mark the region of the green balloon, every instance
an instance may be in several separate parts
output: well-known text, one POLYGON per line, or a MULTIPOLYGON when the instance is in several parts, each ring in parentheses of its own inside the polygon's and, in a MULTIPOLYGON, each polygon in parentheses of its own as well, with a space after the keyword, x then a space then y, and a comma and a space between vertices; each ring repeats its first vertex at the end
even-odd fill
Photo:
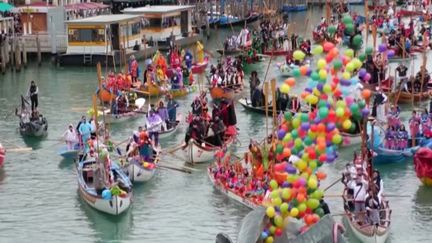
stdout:
POLYGON ((286 112, 284 115, 285 120, 290 121, 291 121, 292 117, 292 113, 290 112, 286 112))
POLYGON ((354 114, 355 114, 359 112, 359 105, 357 103, 353 103, 350 108, 350 109, 353 115, 354 114))
POLYGON ((327 101, 323 100, 321 100, 319 101, 317 106, 320 108, 328 106, 327 105, 327 101))
POLYGON ((332 25, 328 27, 328 33, 332 35, 336 32, 336 27, 332 25))
POLYGON ((346 24, 345 31, 346 33, 351 34, 354 32, 354 28, 353 24, 346 24))
POLYGON ((291 131, 292 138, 294 138, 294 139, 298 137, 298 131, 296 130, 292 130, 294 131, 291 131))
POLYGON ((308 135, 306 138, 305 136, 304 143, 304 144, 308 146, 312 144, 313 142, 313 141, 308 135))
POLYGON ((292 72, 293 76, 296 77, 300 77, 301 75, 300 69, 299 68, 295 68, 292 72))
POLYGON ((361 62, 364 62, 366 59, 366 54, 363 53, 358 56, 360 57, 358 57, 361 62))
POLYGON ((367 47, 365 51, 366 56, 367 55, 371 55, 373 52, 373 47, 367 47))
POLYGON ((349 15, 344 15, 343 19, 342 20, 345 25, 351 24, 352 26, 353 21, 352 17, 349 15))
POLYGON ((360 100, 358 104, 359 108, 361 108, 361 109, 365 107, 366 106, 366 102, 364 100, 360 100))
POLYGON ((305 113, 301 113, 301 121, 304 122, 308 122, 309 120, 309 116, 305 113))
POLYGON ((314 212, 316 214, 321 217, 325 216, 324 215, 324 210, 320 207, 319 207, 315 209, 314 212))
POLYGON ((333 62, 333 66, 335 70, 339 70, 341 68, 343 64, 341 60, 337 59, 333 62))
POLYGON ((311 74, 311 76, 312 80, 317 81, 320 79, 319 74, 315 71, 314 70, 311 74))
POLYGON ((283 148, 284 149, 282 144, 277 144, 276 148, 276 152, 277 154, 281 154, 283 152, 283 148))
POLYGON ((353 43, 356 47, 360 47, 362 44, 363 40, 361 35, 355 35, 353 39, 353 43))
POLYGON ((321 107, 319 110, 319 116, 321 119, 325 119, 328 115, 329 111, 327 107, 321 107))

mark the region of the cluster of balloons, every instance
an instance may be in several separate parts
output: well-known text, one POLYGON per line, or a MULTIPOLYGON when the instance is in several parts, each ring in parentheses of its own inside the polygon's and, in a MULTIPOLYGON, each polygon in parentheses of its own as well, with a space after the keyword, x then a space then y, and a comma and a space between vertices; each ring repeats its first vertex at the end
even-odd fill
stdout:
MULTIPOLYGON (((341 53, 331 42, 326 42, 321 45, 314 47, 312 51, 314 55, 319 56, 316 62, 316 70, 306 66, 300 67, 293 71, 296 77, 287 79, 281 87, 281 92, 288 93, 291 87, 295 85, 297 77, 303 76, 308 78, 308 84, 300 97, 313 108, 307 113, 298 113, 293 115, 287 111, 284 116, 277 132, 276 155, 276 163, 273 168, 273 178, 269 184, 271 190, 270 197, 270 204, 265 211, 269 221, 261 235, 264 242, 269 243, 273 242, 274 238, 281 235, 285 226, 288 222, 289 217, 303 219, 305 225, 302 230, 306 230, 320 219, 324 213, 320 202, 325 192, 319 188, 320 182, 326 178, 326 174, 318 169, 324 164, 334 162, 338 156, 337 149, 344 141, 341 131, 350 132, 356 128, 356 122, 367 117, 370 113, 367 104, 372 92, 366 89, 361 92, 357 101, 346 91, 359 81, 359 74, 364 80, 369 74, 361 68, 367 54, 362 58, 354 56, 354 50, 349 49, 341 53), (295 158, 293 163, 287 163, 289 158, 295 158)), ((297 54, 298 60, 303 60, 305 55, 297 54)))

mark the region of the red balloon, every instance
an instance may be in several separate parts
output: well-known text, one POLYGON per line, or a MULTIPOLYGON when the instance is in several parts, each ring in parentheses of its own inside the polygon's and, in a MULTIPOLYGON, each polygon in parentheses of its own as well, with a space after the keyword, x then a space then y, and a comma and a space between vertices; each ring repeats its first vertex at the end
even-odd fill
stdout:
POLYGON ((327 159, 327 158, 326 154, 321 154, 319 157, 319 161, 321 162, 325 162, 327 159))
POLYGON ((336 118, 337 119, 335 111, 332 109, 331 109, 328 114, 328 117, 327 118, 329 122, 334 122, 332 123, 336 122, 336 118))
POLYGON ((318 129, 317 125, 313 124, 310 126, 310 130, 315 133, 319 130, 318 129))
POLYGON ((323 44, 323 48, 325 52, 328 52, 336 46, 332 43, 330 42, 326 42, 323 44))
POLYGON ((280 237, 282 234, 282 229, 278 228, 276 228, 275 233, 276 236, 280 237))
POLYGON ((329 53, 326 55, 325 61, 326 59, 327 63, 331 63, 334 57, 329 53))

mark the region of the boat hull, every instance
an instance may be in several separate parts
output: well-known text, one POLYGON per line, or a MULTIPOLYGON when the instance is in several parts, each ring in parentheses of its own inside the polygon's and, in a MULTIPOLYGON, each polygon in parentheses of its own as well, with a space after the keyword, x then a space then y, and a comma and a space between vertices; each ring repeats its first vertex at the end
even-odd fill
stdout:
MULTIPOLYGON (((362 232, 358 230, 358 227, 351 222, 353 221, 350 221, 348 216, 343 216, 345 217, 345 221, 347 221, 349 226, 355 237, 364 243, 385 243, 388 237, 389 233, 388 227, 385 231, 380 234, 379 229, 378 230, 376 226, 369 226, 362 228, 362 232), (368 234, 361 233, 364 232, 368 232, 368 234)), ((378 228, 382 228, 383 227, 378 227, 378 228)))
POLYGON ((113 215, 119 215, 126 211, 130 206, 131 202, 131 197, 130 192, 127 197, 123 198, 119 196, 113 196, 111 200, 105 200, 99 197, 96 197, 88 193, 80 186, 79 187, 79 193, 82 199, 89 205, 95 209, 102 212, 113 215))
MULTIPOLYGON (((209 145, 203 146, 194 140, 192 138, 189 142, 188 146, 184 149, 183 150, 184 158, 187 163, 195 164, 202 163, 206 163, 211 162, 214 158, 214 153, 220 149, 220 147, 214 147, 209 145)), ((225 146, 229 147, 234 141, 234 137, 231 137, 226 141, 224 146, 225 146)))
POLYGON ((126 112, 128 113, 118 114, 114 115, 109 113, 105 118, 105 123, 110 124, 116 124, 121 123, 135 119, 136 119, 143 115, 142 114, 137 112, 126 112))
POLYGON ((417 176, 424 185, 428 186, 432 186, 432 148, 422 147, 416 153, 414 157, 414 168, 417 176))
POLYGON ((20 124, 20 128, 19 129, 20 133, 22 136, 33 137, 43 137, 47 136, 48 132, 48 124, 46 120, 43 122, 45 123, 39 124, 32 122, 27 123, 23 124, 20 124))
POLYGON ((251 209, 256 209, 259 205, 258 203, 249 199, 242 197, 234 192, 234 191, 228 189, 219 184, 215 179, 211 171, 211 170, 210 166, 207 170, 207 172, 208 176, 215 189, 229 198, 238 203, 251 209))
POLYGON ((77 148, 76 144, 73 149, 67 149, 69 148, 65 145, 61 147, 58 153, 61 156, 66 159, 74 159, 78 158, 78 156, 81 150, 79 148, 79 144, 77 148))
POLYGON ((128 167, 128 173, 129 179, 133 182, 146 182, 150 180, 154 177, 156 171, 156 167, 151 169, 147 169, 135 163, 131 163, 128 167))

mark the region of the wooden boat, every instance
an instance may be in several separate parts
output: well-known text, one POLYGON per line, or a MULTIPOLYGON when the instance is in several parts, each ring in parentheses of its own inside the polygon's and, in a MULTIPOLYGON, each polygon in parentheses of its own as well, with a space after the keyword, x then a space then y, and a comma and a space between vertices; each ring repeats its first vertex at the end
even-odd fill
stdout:
POLYGON ((236 94, 240 92, 243 89, 241 88, 235 89, 227 87, 224 88, 215 86, 217 87, 213 87, 209 88, 210 94, 213 100, 224 99, 232 100, 235 98, 236 94))
POLYGON ((233 55, 239 55, 243 53, 247 53, 247 52, 249 48, 249 47, 247 48, 236 48, 224 50, 225 49, 217 49, 216 51, 221 55, 226 55, 224 56, 233 55))
POLYGON ((415 153, 414 158, 414 168, 417 176, 424 185, 428 186, 432 186, 432 149, 427 147, 422 147, 415 153))
POLYGON ((140 109, 134 109, 134 110, 123 113, 117 114, 112 114, 110 109, 108 109, 104 111, 105 115, 105 123, 110 124, 114 124, 121 123, 135 119, 136 119, 143 115, 143 111, 140 109))
POLYGON ((141 87, 137 89, 131 89, 131 91, 136 92, 139 97, 160 97, 166 95, 167 93, 171 94, 174 98, 178 97, 182 97, 194 92, 197 90, 197 87, 194 85, 177 89, 170 89, 166 90, 160 87, 153 83, 141 87))
POLYGON ((163 139, 171 137, 178 129, 181 119, 181 116, 178 116, 177 119, 176 124, 169 129, 165 131, 160 132, 159 135, 159 139, 163 139))
POLYGON ((31 119, 23 117, 24 114, 21 114, 20 117, 19 129, 20 133, 23 136, 36 137, 43 137, 47 136, 48 132, 48 123, 45 117, 44 117, 40 114, 38 118, 36 119, 31 119))
POLYGON ((127 175, 132 182, 146 182, 152 179, 154 176, 157 169, 157 165, 160 159, 160 153, 156 151, 154 151, 155 159, 152 161, 144 161, 138 156, 140 155, 127 159, 130 161, 129 162, 126 166, 127 175))
POLYGON ((229 28, 232 26, 236 26, 243 25, 245 22, 245 20, 241 19, 241 18, 230 15, 224 15, 220 16, 220 19, 217 25, 220 28, 229 28))
POLYGON ((413 59, 417 59, 417 56, 411 53, 412 54, 410 54, 405 57, 398 56, 394 56, 390 58, 388 58, 388 61, 391 62, 407 62, 413 59))
POLYGON ((380 214, 381 224, 377 226, 375 225, 370 225, 360 224, 355 218, 354 213, 349 210, 348 201, 352 200, 350 195, 349 197, 347 188, 345 188, 343 195, 344 203, 345 215, 344 217, 356 238, 365 243, 385 243, 389 235, 390 227, 391 211, 387 202, 383 196, 381 199, 384 205, 384 209, 380 209, 380 214))
POLYGON ((116 95, 107 90, 108 89, 103 88, 99 90, 98 91, 98 96, 101 102, 106 103, 108 103, 112 101, 116 98, 116 95))
POLYGON ((79 153, 81 152, 81 148, 79 144, 80 143, 74 144, 72 149, 69 149, 67 145, 62 145, 58 152, 59 155, 66 159, 74 159, 78 158, 79 153))
POLYGON ((285 12, 299 12, 306 11, 307 9, 307 4, 303 4, 299 3, 295 4, 296 3, 290 3, 292 4, 287 4, 283 5, 282 11, 285 12))
POLYGON ((5 149, 0 142, 0 169, 2 168, 5 160, 6 153, 5 149))
MULTIPOLYGON (((207 144, 204 142, 201 144, 193 139, 191 139, 185 149, 183 149, 184 158, 187 163, 195 164, 196 163, 202 163, 209 162, 214 159, 214 153, 221 147, 217 147, 207 144)), ((224 144, 224 146, 228 147, 232 145, 233 144, 236 137, 237 136, 231 136, 227 138, 226 137, 224 144)))
POLYGON ((262 18, 263 16, 263 15, 257 12, 251 12, 246 18, 246 20, 245 18, 246 23, 252 23, 262 18))
POLYGON ((412 101, 412 96, 414 96, 414 101, 417 102, 421 100, 426 101, 430 99, 431 94, 429 91, 425 91, 421 93, 416 93, 412 94, 411 92, 406 91, 402 91, 401 90, 400 95, 398 91, 392 93, 393 98, 394 97, 396 97, 399 95, 398 103, 411 103, 412 101))
MULTIPOLYGON (((238 101, 246 110, 251 111, 256 113, 265 115, 266 114, 264 106, 258 107, 253 107, 251 101, 250 101, 246 98, 240 98, 238 101)), ((268 109, 267 115, 271 116, 272 114, 272 104, 269 104, 268 109)), ((276 110, 277 114, 278 114, 282 111, 280 110, 276 110)))
POLYGON ((400 9, 397 13, 396 15, 398 15, 402 17, 408 17, 419 16, 423 15, 423 12, 421 11, 410 10, 404 9, 400 9))
POLYGON ((262 53, 265 55, 272 56, 286 56, 289 52, 289 51, 281 49, 276 49, 278 50, 266 50, 262 53))
POLYGON ((261 203, 256 200, 251 199, 253 198, 248 198, 241 195, 240 195, 234 191, 227 188, 222 185, 216 180, 212 171, 213 166, 211 166, 207 169, 207 173, 210 180, 216 190, 217 190, 224 195, 240 204, 245 206, 251 209, 254 209, 258 207, 261 203))
MULTIPOLYGON (((207 56, 203 59, 205 60, 201 63, 193 63, 191 68, 192 74, 200 74, 204 72, 208 65, 209 61, 209 57, 207 56)), ((167 70, 166 74, 168 78, 171 78, 173 75, 173 69, 171 68, 167 70)))
POLYGON ((80 195, 82 199, 92 207, 102 212, 113 215, 118 215, 122 213, 128 209, 131 203, 132 191, 132 185, 129 179, 119 167, 114 163, 112 164, 111 169, 113 173, 115 178, 122 184, 122 190, 126 190, 126 194, 113 195, 110 200, 103 199, 96 191, 93 184, 94 179, 93 176, 94 167, 96 163, 95 159, 92 159, 84 161, 78 163, 77 170, 78 190, 80 195))

